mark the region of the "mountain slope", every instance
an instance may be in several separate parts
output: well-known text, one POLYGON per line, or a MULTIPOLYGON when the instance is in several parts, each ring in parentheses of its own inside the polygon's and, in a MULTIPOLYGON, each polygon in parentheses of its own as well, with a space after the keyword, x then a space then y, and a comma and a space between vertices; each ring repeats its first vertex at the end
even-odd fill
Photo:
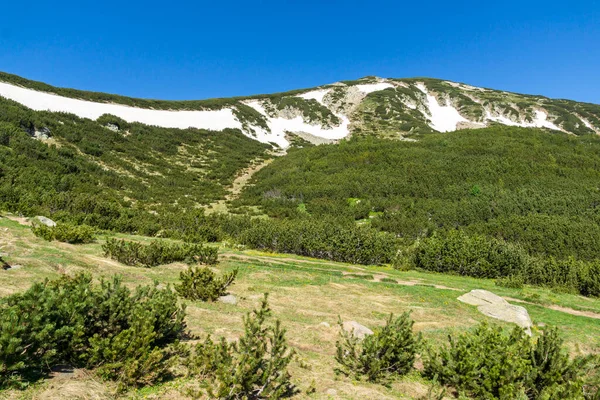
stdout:
POLYGON ((100 93, 57 88, 0 72, 0 95, 35 110, 71 113, 83 118, 96 119, 105 114, 114 115, 128 122, 136 122, 168 128, 184 129, 190 127, 209 130, 238 129, 245 135, 264 143, 269 143, 286 148, 294 135, 313 143, 328 142, 359 134, 372 134, 388 137, 398 137, 412 133, 446 132, 467 128, 480 128, 497 124, 513 126, 545 128, 579 135, 600 133, 600 105, 485 89, 459 83, 427 78, 405 79, 387 79, 370 77, 277 94, 194 101, 166 101, 137 99, 100 93))

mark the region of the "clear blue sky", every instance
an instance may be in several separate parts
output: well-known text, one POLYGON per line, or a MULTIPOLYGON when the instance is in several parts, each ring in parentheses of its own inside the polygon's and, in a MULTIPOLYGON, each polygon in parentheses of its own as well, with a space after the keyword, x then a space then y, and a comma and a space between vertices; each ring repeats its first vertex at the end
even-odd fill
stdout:
POLYGON ((129 1, 30 1, 4 1, 0 26, 0 70, 59 86, 116 93, 137 97, 169 99, 196 99, 283 91, 372 75, 388 77, 436 77, 499 89, 600 103, 600 2, 596 1, 419 1, 340 1, 336 0, 270 1, 129 1))

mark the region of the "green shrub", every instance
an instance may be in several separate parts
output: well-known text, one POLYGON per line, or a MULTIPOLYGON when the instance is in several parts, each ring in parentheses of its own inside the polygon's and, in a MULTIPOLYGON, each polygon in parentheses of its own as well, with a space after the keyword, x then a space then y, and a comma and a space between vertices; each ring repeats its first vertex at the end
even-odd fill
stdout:
POLYGON ((212 270, 207 267, 189 267, 187 271, 180 272, 180 284, 176 285, 175 289, 180 296, 190 300, 214 301, 227 293, 227 289, 234 281, 238 273, 237 269, 230 273, 226 274, 219 278, 216 275, 212 270))
POLYGON ((586 296, 591 296, 600 297, 600 260, 592 263, 588 264, 587 268, 584 274, 583 272, 579 278, 579 289, 580 293, 586 296))
POLYGON ((56 240, 63 242, 74 244, 92 243, 95 239, 95 229, 86 225, 73 225, 59 222, 56 226, 51 227, 41 224, 34 224, 32 227, 32 232, 37 236, 42 238, 47 241, 56 240))
POLYGON ((416 267, 436 272, 452 273, 480 278, 497 278, 515 275, 527 269, 529 261, 527 254, 518 246, 481 236, 469 236, 461 231, 450 231, 446 236, 435 235, 420 242, 414 253, 414 262, 416 267))
POLYGON ((203 343, 197 346, 188 365, 193 373, 212 377, 214 381, 213 387, 209 389, 209 397, 221 399, 276 399, 290 397, 298 392, 291 382, 287 368, 295 352, 289 349, 285 336, 285 331, 277 319, 274 324, 267 324, 267 319, 272 315, 267 301, 268 297, 266 293, 259 309, 247 314, 244 319, 244 334, 237 342, 229 343, 224 339, 216 344, 209 338, 203 343))
POLYGON ((548 329, 535 341, 526 336, 521 328, 515 327, 508 335, 500 326, 492 326, 482 323, 474 331, 462 334, 457 337, 449 336, 449 344, 438 349, 428 348, 424 358, 424 375, 445 385, 453 387, 461 393, 477 398, 494 399, 544 399, 581 398, 583 393, 584 375, 587 367, 595 357, 581 357, 570 361, 556 329, 548 329))
POLYGON ((0 387, 16 384, 23 379, 34 379, 44 375, 55 365, 64 363, 81 368, 99 368, 100 375, 108 378, 121 379, 124 385, 136 385, 160 378, 163 374, 146 375, 158 365, 162 349, 179 338, 185 329, 184 309, 177 304, 177 296, 169 290, 159 290, 155 287, 138 287, 133 293, 123 285, 119 276, 94 286, 90 275, 80 274, 73 277, 64 277, 57 280, 37 283, 23 293, 11 295, 0 302, 0 387))
POLYGON ((147 245, 137 242, 108 238, 102 246, 105 257, 109 257, 122 263, 127 265, 136 266, 151 267, 178 261, 183 261, 189 264, 198 262, 211 265, 217 263, 218 252, 217 248, 205 246, 197 244, 184 243, 180 244, 156 240, 147 245))
POLYGON ((363 264, 383 264, 391 261, 396 251, 397 241, 393 235, 376 231, 368 227, 344 224, 337 220, 317 219, 308 217, 282 221, 272 220, 263 220, 255 221, 247 228, 236 235, 241 243, 252 248, 300 255, 343 262, 363 264))
POLYGON ((506 277, 502 278, 499 278, 495 280, 495 285, 498 286, 502 287, 518 289, 522 289, 524 286, 524 280, 522 276, 518 275, 515 275, 506 277))
POLYGON ((387 381, 394 375, 401 376, 407 374, 413 367, 418 344, 418 340, 414 335, 412 331, 413 322, 408 313, 404 313, 395 319, 391 313, 385 326, 375 330, 374 334, 366 336, 363 340, 357 338, 350 332, 345 331, 340 320, 341 338, 336 343, 336 361, 342 366, 335 371, 354 376, 358 379, 364 377, 371 382, 387 381))

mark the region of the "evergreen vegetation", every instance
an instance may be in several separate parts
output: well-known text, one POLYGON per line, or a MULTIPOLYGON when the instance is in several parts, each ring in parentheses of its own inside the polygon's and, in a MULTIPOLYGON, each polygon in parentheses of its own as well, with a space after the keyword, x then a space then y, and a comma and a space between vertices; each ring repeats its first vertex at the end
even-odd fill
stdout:
POLYGON ((234 270, 233 272, 226 274, 219 278, 216 275, 212 270, 207 267, 189 267, 187 271, 180 272, 180 283, 174 287, 180 296, 189 300, 212 301, 216 301, 218 298, 227 294, 227 289, 234 281, 239 270, 234 270))
POLYGON ((137 242, 108 238, 102 246, 105 256, 116 260, 124 264, 133 266, 152 267, 179 261, 190 263, 216 264, 218 248, 205 246, 197 244, 183 243, 170 243, 156 239, 147 245, 137 242))
POLYGON ((35 235, 48 241, 57 240, 63 242, 75 244, 89 243, 95 241, 95 229, 86 225, 73 225, 66 223, 59 223, 52 228, 42 224, 34 224, 32 227, 32 231, 35 235))
POLYGON ((227 400, 242 399, 277 399, 289 397, 297 393, 297 389, 292 383, 287 368, 295 354, 293 350, 289 348, 285 336, 285 330, 277 319, 272 325, 267 322, 272 313, 268 305, 266 293, 261 303, 260 308, 246 315, 244 319, 244 335, 237 341, 229 344, 224 338, 216 344, 209 336, 204 342, 197 345, 188 364, 192 374, 211 378, 214 384, 209 390, 209 397, 227 400))
POLYGON ((412 332, 413 322, 407 312, 396 318, 391 313, 384 327, 376 329, 373 335, 368 335, 364 339, 360 339, 351 332, 344 330, 340 319, 340 339, 336 343, 336 360, 341 366, 337 371, 346 375, 354 376, 358 379, 364 377, 371 382, 387 381, 393 376, 403 376, 412 370, 418 348, 419 341, 412 332))
POLYGON ((521 328, 516 327, 507 335, 499 326, 489 326, 483 322, 474 331, 457 336, 449 336, 449 344, 438 349, 429 348, 426 354, 424 365, 424 375, 456 389, 462 394, 477 398, 494 399, 583 399, 586 375, 590 368, 597 365, 597 356, 585 356, 571 360, 564 350, 562 340, 555 329, 548 329, 535 341, 526 336, 521 328))
POLYGON ((148 384, 165 378, 168 374, 166 362, 169 357, 166 347, 181 337, 185 328, 183 308, 178 305, 176 295, 169 290, 159 290, 155 287, 138 287, 133 293, 123 285, 118 277, 94 285, 90 275, 81 274, 36 284, 25 292, 3 298, 0 303, 0 387, 25 384, 27 380, 36 379, 49 372, 52 367, 63 363, 82 368, 97 368, 100 375, 106 378, 115 379, 127 386, 148 384))

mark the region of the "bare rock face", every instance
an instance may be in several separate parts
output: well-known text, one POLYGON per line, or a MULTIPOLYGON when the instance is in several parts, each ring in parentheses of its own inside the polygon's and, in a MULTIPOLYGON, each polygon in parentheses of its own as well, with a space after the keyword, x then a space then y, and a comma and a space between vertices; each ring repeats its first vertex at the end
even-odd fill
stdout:
POLYGON ((54 227, 56 226, 56 222, 46 217, 42 216, 37 216, 33 219, 35 219, 40 223, 46 226, 50 227, 54 227))
POLYGON ((347 321, 343 322, 343 329, 348 332, 352 333, 352 335, 356 337, 361 339, 368 335, 372 335, 373 331, 355 321, 347 321))
POLYGON ((505 299, 491 292, 484 290, 477 289, 458 297, 458 300, 465 303, 476 306, 480 312, 487 316, 508 322, 514 323, 523 328, 528 335, 531 335, 531 328, 533 325, 532 321, 527 311, 524 307, 509 304, 505 299))

